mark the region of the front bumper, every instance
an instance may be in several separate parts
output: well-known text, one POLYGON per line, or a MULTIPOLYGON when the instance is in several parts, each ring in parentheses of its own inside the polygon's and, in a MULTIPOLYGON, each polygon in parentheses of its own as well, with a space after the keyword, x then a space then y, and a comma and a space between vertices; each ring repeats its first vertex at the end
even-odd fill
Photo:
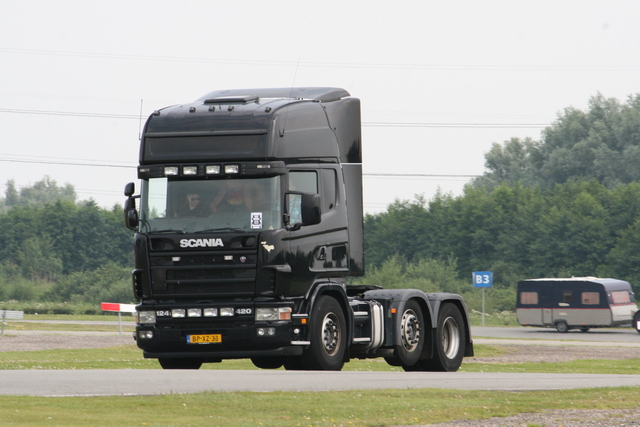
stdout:
POLYGON ((294 328, 291 321, 273 321, 271 322, 257 322, 250 324, 240 324, 221 327, 213 325, 209 327, 187 328, 176 327, 172 325, 137 325, 135 334, 138 347, 143 350, 144 358, 200 358, 204 360, 217 361, 224 359, 247 358, 257 356, 295 356, 301 354, 304 346, 300 345, 299 334, 294 333, 294 328), (187 337, 191 335, 221 335, 221 341, 216 343, 196 344, 190 344, 187 337), (257 333, 260 329, 271 328, 274 333, 270 335, 257 333), (151 331, 151 337, 143 337, 148 335, 151 331))

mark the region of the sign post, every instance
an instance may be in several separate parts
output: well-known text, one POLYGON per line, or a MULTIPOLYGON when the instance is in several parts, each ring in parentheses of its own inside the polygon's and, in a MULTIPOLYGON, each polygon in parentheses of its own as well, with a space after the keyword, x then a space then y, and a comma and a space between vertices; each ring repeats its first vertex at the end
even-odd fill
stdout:
POLYGON ((485 288, 493 286, 493 273, 489 271, 478 271, 472 273, 472 278, 474 286, 478 288, 482 288, 482 325, 485 326, 485 288))

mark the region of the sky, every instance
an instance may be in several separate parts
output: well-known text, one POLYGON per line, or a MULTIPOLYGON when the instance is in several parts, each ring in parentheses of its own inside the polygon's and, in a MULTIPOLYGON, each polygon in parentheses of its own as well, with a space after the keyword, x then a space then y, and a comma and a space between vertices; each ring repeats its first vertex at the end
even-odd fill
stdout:
POLYGON ((105 209, 124 202, 123 186, 136 178, 140 130, 145 119, 157 108, 193 101, 212 90, 263 87, 331 86, 343 88, 361 100, 363 128, 364 209, 369 213, 379 213, 396 200, 412 200, 419 194, 430 200, 439 192, 459 195, 472 178, 485 172, 484 156, 495 143, 501 144, 513 137, 540 139, 543 128, 553 123, 567 106, 586 110, 589 99, 599 93, 623 102, 632 94, 640 93, 640 0, 540 0, 346 1, 199 1, 3 0, 0 7, 0 198, 10 179, 20 188, 33 185, 47 176, 59 185, 73 184, 80 200, 93 199, 105 209))

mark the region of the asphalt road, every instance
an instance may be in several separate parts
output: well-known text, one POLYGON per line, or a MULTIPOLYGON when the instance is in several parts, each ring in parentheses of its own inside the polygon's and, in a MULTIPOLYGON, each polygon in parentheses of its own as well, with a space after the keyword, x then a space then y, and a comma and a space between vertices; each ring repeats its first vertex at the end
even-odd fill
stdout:
MULTIPOLYGON (((543 374, 515 373, 496 373, 372 372, 308 372, 260 370, 250 371, 203 370, 195 371, 159 370, 109 370, 107 374, 100 370, 0 370, 0 395, 65 396, 125 395, 146 395, 176 393, 251 391, 257 392, 280 391, 313 391, 425 388, 520 391, 629 386, 640 386, 640 375, 543 374)), ((573 332, 561 334, 552 329, 507 327, 502 328, 486 327, 474 327, 471 332, 476 343, 509 343, 526 345, 533 340, 537 344, 564 345, 586 345, 640 346, 640 335, 633 329, 596 329, 587 333, 573 332)))
POLYGON ((475 340, 481 338, 489 338, 537 340, 574 341, 583 341, 609 343, 631 343, 640 345, 640 334, 633 328, 602 328, 592 329, 587 332, 582 332, 578 330, 572 330, 565 333, 558 332, 553 328, 517 327, 472 327, 472 336, 475 340))
POLYGON ((273 371, 266 370, 250 371, 203 370, 197 371, 155 370, 100 370, 0 370, 0 395, 60 396, 141 395, 193 393, 206 391, 219 392, 246 391, 260 392, 281 391, 319 391, 430 388, 476 390, 494 390, 517 391, 629 386, 640 386, 640 375, 617 375, 502 373, 365 372, 273 371))

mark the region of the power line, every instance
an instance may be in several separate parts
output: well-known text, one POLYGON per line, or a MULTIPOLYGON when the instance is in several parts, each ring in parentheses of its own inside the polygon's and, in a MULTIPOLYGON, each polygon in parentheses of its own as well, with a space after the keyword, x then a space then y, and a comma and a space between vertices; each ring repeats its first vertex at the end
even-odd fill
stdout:
POLYGON ((437 178, 474 178, 482 176, 477 174, 423 174, 417 173, 413 174, 409 173, 363 173, 363 176, 378 177, 394 177, 392 178, 401 177, 414 177, 437 178))
POLYGON ((59 165, 74 166, 93 166, 98 167, 121 168, 134 169, 137 167, 133 165, 123 165, 103 163, 89 163, 70 161, 41 160, 33 159, 19 159, 1 158, 0 156, 0 162, 18 163, 41 164, 59 165))
MULTIPOLYGON (((549 124, 535 123, 465 123, 461 122, 457 123, 437 122, 362 122, 362 127, 390 127, 413 128, 546 128, 549 124)), ((4 108, 0 108, 0 113, 30 114, 60 116, 96 118, 121 119, 141 120, 139 115, 116 114, 100 113, 78 112, 43 110, 8 109, 4 108)))
POLYGON ((484 65, 470 64, 437 64, 383 63, 355 63, 321 62, 290 60, 248 60, 224 58, 207 58, 177 57, 131 54, 116 54, 89 52, 51 51, 47 50, 0 48, 0 52, 18 54, 79 57, 84 58, 112 59, 142 61, 183 62, 213 63, 266 66, 264 65, 293 67, 300 66, 323 68, 394 69, 428 70, 489 71, 501 70, 512 71, 631 71, 640 70, 640 65, 580 65, 576 66, 566 65, 515 65, 493 64, 484 65))
POLYGON ((409 123, 397 122, 362 122, 362 126, 379 127, 416 127, 439 128, 544 128, 549 126, 549 124, 533 123, 456 123, 434 122, 431 123, 427 122, 413 122, 409 123))
MULTIPOLYGON (((134 169, 138 167, 134 165, 124 165, 101 163, 89 163, 77 161, 62 161, 48 160, 26 159, 12 159, 0 157, 0 162, 26 163, 37 164, 47 164, 73 166, 85 166, 119 168, 134 169)), ((363 173, 363 177, 392 178, 414 177, 429 178, 475 178, 483 175, 465 174, 429 174, 415 173, 417 174, 400 173, 396 174, 392 173, 363 173)))
POLYGON ((0 108, 0 113, 30 114, 44 115, 63 116, 88 117, 92 118, 129 119, 139 120, 141 116, 135 115, 116 114, 100 113, 95 113, 75 112, 63 111, 41 110, 8 109, 0 108))

